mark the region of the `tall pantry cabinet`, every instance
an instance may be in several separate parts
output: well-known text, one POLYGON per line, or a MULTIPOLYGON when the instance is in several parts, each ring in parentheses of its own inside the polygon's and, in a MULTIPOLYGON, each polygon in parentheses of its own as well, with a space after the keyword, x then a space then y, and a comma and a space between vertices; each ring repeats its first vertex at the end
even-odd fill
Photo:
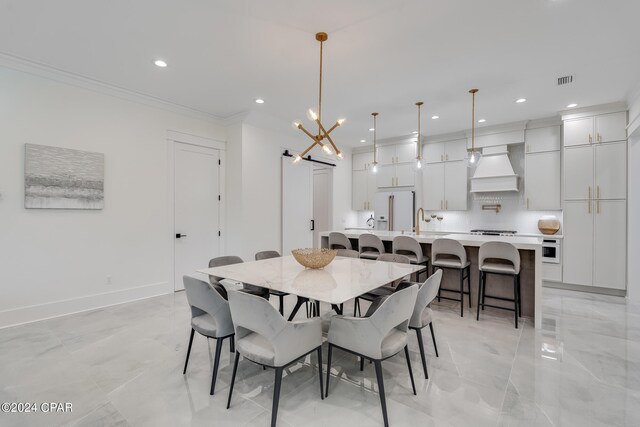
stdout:
POLYGON ((627 206, 627 111, 593 115, 579 115, 563 118, 563 224, 564 229, 563 260, 563 283, 619 290, 626 290, 627 206))

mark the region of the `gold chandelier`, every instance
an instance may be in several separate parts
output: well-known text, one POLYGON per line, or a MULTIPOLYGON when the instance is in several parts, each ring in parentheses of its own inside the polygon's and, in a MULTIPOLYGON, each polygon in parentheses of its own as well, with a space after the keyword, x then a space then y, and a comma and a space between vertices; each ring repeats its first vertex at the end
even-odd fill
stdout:
POLYGON ((308 118, 317 124, 318 128, 317 134, 313 134, 303 127, 299 121, 294 121, 294 127, 299 129, 312 139, 313 143, 304 151, 293 158, 293 163, 297 163, 312 149, 318 144, 326 154, 330 155, 335 152, 337 158, 342 159, 343 155, 330 137, 330 133, 336 128, 344 123, 345 119, 338 119, 333 126, 327 130, 321 122, 322 114, 322 84, 323 50, 323 43, 328 39, 328 35, 324 32, 320 32, 315 35, 316 40, 320 42, 320 62, 319 85, 319 93, 318 108, 317 112, 310 108, 307 113, 308 118), (326 138, 328 144, 323 142, 326 138))

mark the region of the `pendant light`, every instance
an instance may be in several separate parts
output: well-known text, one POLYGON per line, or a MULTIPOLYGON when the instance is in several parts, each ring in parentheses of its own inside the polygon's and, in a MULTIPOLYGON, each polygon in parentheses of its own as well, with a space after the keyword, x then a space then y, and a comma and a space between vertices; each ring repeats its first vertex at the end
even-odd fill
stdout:
POLYGON ((322 116, 322 83, 323 61, 323 43, 328 39, 328 35, 324 32, 320 32, 315 35, 316 40, 320 43, 320 60, 319 83, 319 88, 318 107, 317 112, 310 107, 307 112, 307 117, 318 126, 318 133, 314 135, 306 129, 303 126, 298 120, 293 123, 294 128, 299 129, 313 140, 312 144, 300 154, 293 156, 292 163, 297 163, 313 148, 318 144, 326 154, 330 155, 335 152, 337 159, 343 159, 343 153, 337 147, 331 138, 330 133, 336 128, 344 123, 345 119, 338 119, 333 126, 327 130, 321 122, 322 116), (322 142, 325 138, 329 144, 322 142))
POLYGON ((373 156, 372 171, 373 173, 377 173, 377 164, 378 166, 377 157, 376 134, 377 132, 377 117, 379 113, 375 112, 371 113, 373 117, 373 156))
POLYGON ((417 102, 415 104, 418 108, 418 132, 416 141, 417 145, 417 154, 415 166, 418 172, 422 169, 421 142, 421 107, 423 104, 423 102, 417 102))
POLYGON ((475 95, 478 91, 478 89, 472 89, 468 92, 472 94, 472 135, 471 133, 472 140, 472 144, 471 151, 467 150, 467 155, 465 158, 465 162, 468 167, 473 167, 477 166, 482 156, 481 152, 475 150, 475 95))

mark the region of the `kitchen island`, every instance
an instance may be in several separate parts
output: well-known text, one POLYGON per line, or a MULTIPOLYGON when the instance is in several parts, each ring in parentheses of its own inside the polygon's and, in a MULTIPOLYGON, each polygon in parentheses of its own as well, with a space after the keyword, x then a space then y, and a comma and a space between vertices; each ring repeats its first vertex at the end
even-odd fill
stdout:
MULTIPOLYGON (((343 230, 338 232, 345 234, 350 240, 354 249, 358 250, 358 239, 361 234, 376 234, 383 242, 387 252, 392 252, 392 241, 396 236, 407 235, 415 238, 421 245, 426 256, 431 259, 431 245, 435 239, 446 238, 459 241, 466 249, 471 266, 470 270, 471 300, 472 308, 477 305, 479 273, 478 268, 478 249, 484 243, 490 241, 501 241, 511 243, 519 250, 521 257, 521 289, 522 315, 526 317, 533 317, 536 329, 541 327, 542 257, 542 238, 538 237, 512 236, 492 236, 465 234, 450 234, 446 235, 423 232, 419 234, 377 230, 343 230)), ((495 275, 488 275, 488 294, 512 298, 513 294, 512 280, 508 277, 495 275)), ((445 269, 441 286, 443 296, 460 297, 455 289, 459 289, 459 275, 454 271, 445 269), (453 293, 446 292, 447 289, 451 289, 453 293)), ((321 247, 328 247, 328 237, 330 232, 319 232, 321 247)), ((512 307, 513 303, 497 300, 491 300, 492 304, 512 307)), ((465 297, 465 308, 469 306, 465 297)))

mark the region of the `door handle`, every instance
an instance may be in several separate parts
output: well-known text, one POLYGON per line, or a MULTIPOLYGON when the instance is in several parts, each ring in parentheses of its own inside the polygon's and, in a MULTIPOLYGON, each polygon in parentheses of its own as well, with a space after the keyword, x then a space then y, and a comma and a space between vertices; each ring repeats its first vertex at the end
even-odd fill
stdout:
POLYGON ((185 234, 176 233, 175 238, 178 239, 183 238, 188 236, 185 234))
POLYGON ((588 213, 591 213, 591 188, 589 185, 588 190, 588 213))
POLYGON ((312 218, 310 221, 311 225, 311 227, 310 231, 314 231, 315 229, 315 222, 312 218))

